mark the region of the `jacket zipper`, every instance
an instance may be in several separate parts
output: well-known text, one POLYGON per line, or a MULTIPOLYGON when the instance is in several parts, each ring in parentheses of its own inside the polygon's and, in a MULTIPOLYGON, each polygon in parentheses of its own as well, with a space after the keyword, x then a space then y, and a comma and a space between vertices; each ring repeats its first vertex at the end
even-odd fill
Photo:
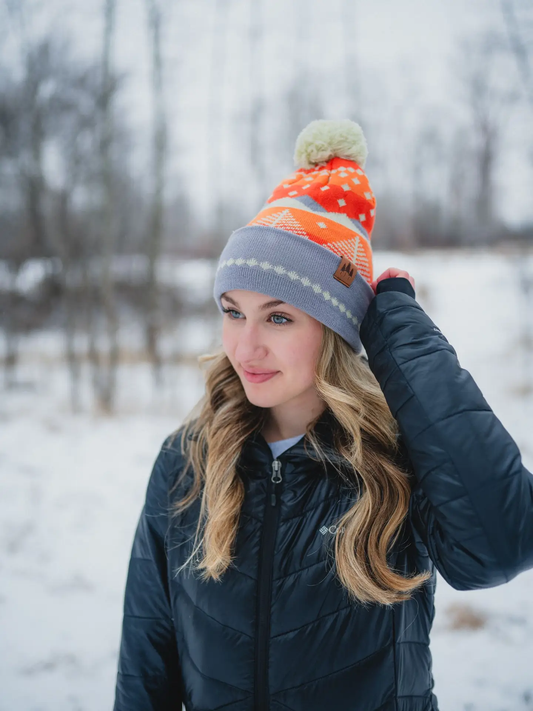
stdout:
POLYGON ((270 625, 274 547, 279 518, 280 506, 280 499, 276 492, 281 486, 282 479, 281 472, 281 461, 275 458, 272 462, 272 473, 268 482, 263 531, 259 564, 258 617, 258 630, 256 644, 255 694, 254 707, 255 711, 269 711, 269 682, 268 678, 270 625))

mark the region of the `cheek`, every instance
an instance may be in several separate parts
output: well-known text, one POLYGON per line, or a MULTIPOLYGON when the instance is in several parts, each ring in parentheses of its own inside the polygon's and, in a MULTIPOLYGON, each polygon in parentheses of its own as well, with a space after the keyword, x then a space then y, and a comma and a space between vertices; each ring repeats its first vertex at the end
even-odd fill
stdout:
POLYGON ((312 332, 303 334, 292 340, 290 346, 285 351, 284 358, 289 367, 292 372, 292 377, 300 382, 305 381, 310 383, 314 378, 316 363, 319 354, 321 338, 321 333, 312 332))
POLYGON ((233 352, 235 349, 234 338, 232 338, 231 330, 226 327, 227 322, 224 318, 222 329, 222 343, 223 349, 226 354, 231 360, 233 352))

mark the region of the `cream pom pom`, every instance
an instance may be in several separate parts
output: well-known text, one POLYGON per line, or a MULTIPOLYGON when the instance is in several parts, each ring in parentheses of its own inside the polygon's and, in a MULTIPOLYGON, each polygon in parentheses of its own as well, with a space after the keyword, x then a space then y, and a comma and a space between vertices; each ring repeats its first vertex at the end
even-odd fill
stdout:
POLYGON ((294 161, 297 168, 310 169, 318 164, 326 162, 334 157, 349 159, 364 167, 368 152, 366 140, 362 129, 360 125, 348 119, 340 120, 315 120, 309 123, 300 133, 297 138, 294 155, 294 161))

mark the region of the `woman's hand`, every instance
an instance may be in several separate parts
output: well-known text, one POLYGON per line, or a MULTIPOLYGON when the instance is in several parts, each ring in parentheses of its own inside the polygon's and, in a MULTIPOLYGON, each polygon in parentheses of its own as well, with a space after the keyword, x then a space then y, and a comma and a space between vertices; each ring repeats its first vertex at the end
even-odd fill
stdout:
POLYGON ((399 277, 403 277, 408 279, 414 290, 415 288, 415 281, 413 277, 409 275, 407 271, 394 268, 389 268, 378 277, 370 284, 375 294, 378 282, 386 278, 399 277))

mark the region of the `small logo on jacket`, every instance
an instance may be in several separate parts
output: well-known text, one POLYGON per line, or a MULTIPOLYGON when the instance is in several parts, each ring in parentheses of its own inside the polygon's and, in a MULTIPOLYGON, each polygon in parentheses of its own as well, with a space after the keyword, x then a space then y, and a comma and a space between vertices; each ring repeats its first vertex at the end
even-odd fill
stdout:
POLYGON ((328 527, 324 525, 319 530, 319 531, 322 535, 326 535, 328 532, 334 535, 339 531, 343 531, 344 527, 340 528, 336 525, 332 525, 328 527))

